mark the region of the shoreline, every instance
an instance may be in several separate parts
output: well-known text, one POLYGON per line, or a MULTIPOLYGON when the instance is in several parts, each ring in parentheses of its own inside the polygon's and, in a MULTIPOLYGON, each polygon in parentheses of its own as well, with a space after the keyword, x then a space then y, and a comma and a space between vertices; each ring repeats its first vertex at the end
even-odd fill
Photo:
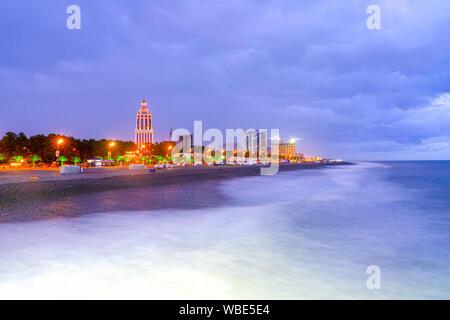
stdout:
MULTIPOLYGON (((77 176, 59 176, 52 180, 22 181, 0 184, 0 223, 13 223, 65 217, 70 217, 97 212, 102 212, 124 210, 147 210, 177 208, 198 208, 198 204, 194 205, 189 200, 205 192, 208 196, 208 200, 203 202, 201 207, 215 206, 223 202, 215 187, 217 181, 231 178, 257 176, 260 174, 260 167, 256 166, 242 167, 188 167, 159 170, 155 173, 150 173, 146 170, 132 171, 128 169, 114 172, 114 169, 94 171, 77 176)), ((348 162, 332 164, 280 164, 280 173, 294 170, 316 169, 353 164, 348 162)))

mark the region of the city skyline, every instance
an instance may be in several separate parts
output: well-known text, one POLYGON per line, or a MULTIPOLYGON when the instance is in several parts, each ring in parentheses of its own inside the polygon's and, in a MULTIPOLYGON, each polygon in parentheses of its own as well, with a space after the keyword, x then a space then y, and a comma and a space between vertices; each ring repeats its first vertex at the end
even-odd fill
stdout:
POLYGON ((0 248, 0 300, 146 301, 147 313, 182 319, 262 318, 281 319, 303 312, 302 301, 312 301, 315 312, 320 301, 446 300, 450 298, 450 46, 450 0, 182 0, 160 1, 136 0, 0 0, 0 248))
POLYGON ((155 141, 167 140, 171 128, 191 128, 193 121, 202 120, 207 127, 220 129, 279 128, 283 135, 302 137, 296 148, 306 153, 353 160, 450 159, 450 138, 447 129, 450 124, 450 55, 444 35, 450 24, 450 4, 438 0, 425 3, 377 1, 381 11, 381 30, 369 30, 366 25, 368 1, 352 1, 348 3, 296 1, 261 3, 242 1, 223 6, 218 2, 178 2, 151 4, 144 1, 133 2, 77 1, 82 11, 82 26, 80 30, 67 30, 66 25, 68 1, 51 1, 45 6, 20 0, 0 4, 0 20, 6 26, 0 32, 6 48, 0 52, 0 104, 1 108, 0 133, 22 131, 28 135, 51 132, 83 138, 134 140, 132 130, 137 101, 147 98, 153 108, 155 141))

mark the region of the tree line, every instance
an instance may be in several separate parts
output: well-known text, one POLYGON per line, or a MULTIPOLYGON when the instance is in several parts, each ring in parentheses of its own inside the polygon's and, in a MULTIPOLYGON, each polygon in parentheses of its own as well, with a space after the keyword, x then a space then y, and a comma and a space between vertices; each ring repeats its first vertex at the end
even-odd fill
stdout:
POLYGON ((133 151, 138 149, 136 145, 133 141, 108 140, 104 139, 98 140, 93 139, 83 140, 72 137, 53 134, 46 135, 40 134, 28 137, 22 132, 17 134, 12 132, 7 132, 0 141, 0 162, 15 161, 19 159, 24 159, 27 161, 41 161, 47 163, 51 163, 56 161, 56 151, 59 150, 61 155, 71 162, 76 161, 83 162, 89 159, 98 158, 106 159, 110 150, 113 159, 120 155, 124 155, 126 151, 133 151), (110 147, 112 142, 114 142, 114 146, 110 147), (62 140, 60 144, 57 143, 62 140))

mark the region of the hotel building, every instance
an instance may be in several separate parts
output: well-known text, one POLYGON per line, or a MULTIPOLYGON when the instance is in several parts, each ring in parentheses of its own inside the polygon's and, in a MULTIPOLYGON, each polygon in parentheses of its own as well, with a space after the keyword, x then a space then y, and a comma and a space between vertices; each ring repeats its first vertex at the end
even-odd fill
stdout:
POLYGON ((296 151, 296 143, 294 139, 293 141, 289 142, 281 142, 279 145, 279 154, 280 158, 289 159, 297 156, 296 151))
POLYGON ((135 138, 135 142, 139 148, 144 145, 148 145, 153 143, 152 115, 147 107, 147 104, 145 100, 141 104, 141 108, 137 114, 136 121, 135 138))

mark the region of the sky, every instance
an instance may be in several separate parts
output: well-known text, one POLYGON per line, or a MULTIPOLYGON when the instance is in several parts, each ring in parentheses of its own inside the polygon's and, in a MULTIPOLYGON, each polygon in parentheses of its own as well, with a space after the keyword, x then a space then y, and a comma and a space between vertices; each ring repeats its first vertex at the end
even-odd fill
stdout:
POLYGON ((204 129, 280 129, 281 136, 298 137, 297 150, 306 154, 351 160, 407 160, 450 159, 450 0, 345 0, 282 0, 173 0, 169 1, 143 0, 1 0, 0 6, 0 134, 23 131, 27 135, 57 133, 83 138, 134 140, 135 115, 145 97, 152 113, 156 141, 168 140, 171 127, 193 130, 193 120, 202 120, 204 129), (81 8, 81 30, 70 30, 66 27, 67 7, 74 4, 81 8), (370 15, 366 11, 371 4, 380 7, 381 29, 369 29, 366 22, 370 15))

